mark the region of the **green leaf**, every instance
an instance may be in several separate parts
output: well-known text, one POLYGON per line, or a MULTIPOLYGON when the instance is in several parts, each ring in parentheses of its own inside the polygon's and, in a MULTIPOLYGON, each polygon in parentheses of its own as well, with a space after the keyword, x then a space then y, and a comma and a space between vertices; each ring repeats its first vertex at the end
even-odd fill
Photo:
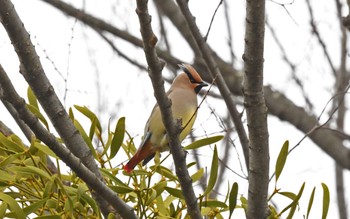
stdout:
POLYGON ((0 204, 0 218, 5 218, 5 214, 8 206, 6 202, 4 202, 0 204))
POLYGON ((26 219, 26 216, 24 212, 18 204, 16 200, 10 196, 3 193, 0 193, 0 200, 3 200, 3 202, 7 203, 12 212, 14 212, 17 217, 15 218, 22 219, 26 219))
POLYGON ((192 182, 196 182, 198 180, 203 176, 204 172, 204 168, 200 168, 198 171, 191 176, 192 182))
POLYGON ((165 187, 165 190, 171 195, 180 199, 184 200, 184 197, 181 190, 169 187, 165 187))
POLYGON ((55 215, 47 215, 43 216, 35 217, 35 219, 61 219, 61 216, 55 215))
POLYGON ((223 202, 216 200, 206 200, 208 201, 204 201, 202 205, 206 207, 222 208, 227 208, 227 205, 223 202))
POLYGON ((41 113, 38 108, 35 107, 31 105, 27 104, 28 109, 43 123, 48 131, 49 131, 49 126, 47 121, 43 115, 41 113))
POLYGON ((9 164, 18 159, 19 159, 20 155, 21 156, 23 155, 20 153, 15 153, 17 154, 12 154, 6 157, 5 159, 1 158, 0 167, 3 167, 9 164))
POLYGON ((238 188, 238 184, 235 182, 232 186, 229 197, 229 218, 231 218, 233 212, 236 206, 237 202, 238 188))
POLYGON ((160 195, 158 196, 157 196, 155 204, 156 204, 156 207, 159 211, 160 215, 165 216, 169 216, 169 211, 167 207, 166 208, 165 203, 162 196, 160 195))
MULTIPOLYGON (((158 173, 162 176, 167 178, 168 179, 172 181, 177 181, 178 179, 176 175, 174 175, 173 171, 172 171, 169 169, 165 167, 161 166, 157 166, 157 168, 154 170, 158 173)), ((156 166, 151 166, 151 171, 152 169, 153 171, 156 166)))
POLYGON ((196 141, 184 147, 184 150, 188 150, 200 148, 200 147, 215 143, 219 141, 225 136, 221 135, 218 135, 220 136, 215 136, 202 139, 196 141))
POLYGON ((157 195, 157 191, 155 189, 151 188, 149 189, 147 189, 148 199, 146 201, 145 206, 148 206, 156 199, 157 195))
POLYGON ((75 126, 78 130, 81 135, 89 148, 92 153, 92 154, 95 159, 99 158, 97 156, 97 154, 88 135, 87 135, 85 131, 81 125, 77 120, 74 120, 74 124, 75 126))
POLYGON ((120 180, 114 175, 107 170, 103 168, 100 169, 103 175, 111 180, 117 185, 127 187, 127 185, 120 180))
POLYGON ((28 87, 27 91, 27 95, 29 104, 38 109, 39 109, 38 102, 36 97, 34 93, 30 87, 28 87))
POLYGON ((125 117, 123 117, 118 120, 115 130, 111 145, 110 158, 111 159, 116 155, 120 148, 124 140, 125 126, 125 117))
POLYGON ((41 151, 45 154, 57 159, 59 159, 58 157, 49 147, 38 142, 34 142, 34 144, 32 144, 34 147, 41 151))
POLYGON ((161 182, 155 184, 152 188, 157 192, 157 196, 161 195, 163 191, 164 191, 166 186, 167 186, 167 181, 163 180, 159 181, 161 182))
POLYGON ((86 194, 87 193, 84 193, 80 196, 82 196, 82 200, 83 200, 89 204, 89 207, 90 205, 93 211, 94 212, 99 215, 100 213, 100 209, 96 202, 91 196, 86 194))
POLYGON ((70 107, 68 111, 69 119, 70 117, 71 121, 74 121, 75 117, 74 119, 74 114, 72 108, 70 107))
POLYGON ((218 174, 218 155, 216 145, 214 148, 214 152, 212 161, 210 174, 207 187, 203 194, 203 196, 205 196, 210 193, 213 189, 216 183, 217 178, 218 174))
POLYGON ((4 136, 0 131, 0 143, 5 147, 15 152, 24 152, 25 150, 25 146, 24 148, 23 144, 19 144, 16 142, 12 141, 12 140, 9 135, 9 137, 4 136))
POLYGON ((276 178, 276 182, 277 182, 280 176, 285 165, 288 153, 289 143, 288 139, 287 141, 285 141, 282 147, 276 162, 275 168, 276 178))
POLYGON ((121 186, 117 185, 119 186, 109 186, 112 190, 119 194, 124 194, 129 193, 134 191, 135 190, 127 186, 121 186))
POLYGON ((323 190, 323 204, 322 215, 322 219, 326 219, 327 217, 328 212, 329 208, 330 200, 330 195, 329 190, 326 184, 325 183, 321 183, 323 190))
MULTIPOLYGON (((27 215, 28 215, 36 211, 40 208, 42 208, 42 207, 47 200, 47 197, 46 199, 42 199, 37 201, 38 202, 35 202, 27 207, 23 208, 24 213, 27 215)), ((10 214, 6 215, 9 216, 10 216, 10 214)), ((12 215, 15 216, 15 214, 12 215)))
POLYGON ((89 137, 92 142, 93 136, 94 138, 95 131, 98 125, 99 119, 98 121, 97 117, 94 117, 91 121, 91 125, 89 133, 89 137))
POLYGON ((8 168, 14 172, 18 172, 27 174, 32 175, 38 175, 45 178, 49 180, 51 180, 53 179, 48 173, 43 170, 33 166, 13 166, 8 168))
MULTIPOLYGON (((305 182, 304 182, 301 187, 298 193, 295 197, 294 199, 292 196, 290 196, 291 194, 295 195, 292 193, 288 193, 278 192, 278 193, 290 198, 291 198, 294 200, 290 204, 281 211, 279 215, 280 215, 286 211, 291 208, 295 208, 296 207, 303 192, 305 186, 305 182)), ((293 216, 291 215, 288 216, 289 219, 289 216, 293 216)))
POLYGON ((240 197, 241 205, 245 212, 246 213, 247 213, 248 203, 247 199, 243 196, 241 195, 240 197))
MULTIPOLYGON (((43 197, 46 198, 47 198, 52 195, 53 188, 54 189, 56 188, 54 182, 54 180, 51 181, 49 181, 45 183, 45 187, 43 191, 44 191, 43 193, 43 197)), ((52 177, 55 178, 55 176, 52 177)))
POLYGON ((310 213, 313 203, 315 192, 316 187, 313 188, 313 189, 309 200, 307 212, 306 219, 308 219, 310 213))
POLYGON ((96 125, 99 132, 102 133, 102 130, 101 125, 98 119, 97 118, 97 116, 89 109, 85 106, 83 107, 76 105, 73 106, 80 112, 91 120, 92 123, 96 118, 97 121, 96 122, 97 124, 96 125))
POLYGON ((16 176, 0 169, 0 182, 11 183, 9 182, 14 182, 16 178, 15 178, 16 176))

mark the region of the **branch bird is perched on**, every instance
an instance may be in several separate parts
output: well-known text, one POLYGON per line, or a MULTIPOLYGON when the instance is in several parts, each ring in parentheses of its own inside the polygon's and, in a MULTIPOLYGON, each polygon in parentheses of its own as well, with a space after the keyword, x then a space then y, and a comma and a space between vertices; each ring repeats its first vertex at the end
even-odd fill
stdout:
MULTIPOLYGON (((190 64, 182 64, 178 66, 183 70, 174 80, 170 88, 166 93, 172 104, 171 108, 174 119, 181 120, 182 130, 179 136, 181 142, 188 134, 189 134, 195 121, 197 109, 197 95, 203 86, 207 86, 198 73, 190 64)), ((156 151, 164 152, 163 151, 169 150, 167 132, 166 134, 166 129, 162 121, 161 113, 158 105, 156 104, 152 111, 150 116, 146 124, 143 140, 140 146, 135 154, 124 167, 124 171, 131 172, 135 166, 143 160, 143 166, 155 156, 156 151)))

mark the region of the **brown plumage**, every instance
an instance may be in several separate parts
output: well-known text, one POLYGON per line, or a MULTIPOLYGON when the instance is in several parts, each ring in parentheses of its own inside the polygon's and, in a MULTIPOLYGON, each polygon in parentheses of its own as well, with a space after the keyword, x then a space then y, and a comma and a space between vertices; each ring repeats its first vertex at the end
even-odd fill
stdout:
MULTIPOLYGON (((172 111, 174 119, 181 119, 183 129, 179 137, 181 141, 188 135, 192 128, 196 117, 197 101, 197 94, 201 89, 203 87, 208 85, 203 81, 197 71, 189 64, 179 65, 184 72, 180 73, 174 80, 170 88, 167 93, 168 98, 170 98, 172 102, 172 111)), ((150 116, 146 124, 143 140, 140 146, 135 154, 124 167, 124 171, 131 172, 135 166, 143 160, 143 166, 154 157, 156 151, 164 151, 169 150, 167 133, 162 121, 160 109, 157 104, 156 104, 152 111, 150 116)))

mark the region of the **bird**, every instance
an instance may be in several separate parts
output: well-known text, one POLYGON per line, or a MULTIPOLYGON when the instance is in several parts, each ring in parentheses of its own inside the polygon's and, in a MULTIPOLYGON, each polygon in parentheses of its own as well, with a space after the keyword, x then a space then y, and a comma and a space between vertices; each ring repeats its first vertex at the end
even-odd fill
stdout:
MULTIPOLYGON (((179 64, 179 67, 184 71, 177 75, 166 94, 171 101, 172 105, 171 106, 173 117, 176 121, 181 121, 182 132, 178 135, 181 143, 190 132, 196 119, 198 102, 197 99, 197 95, 202 88, 209 85, 204 82, 197 71, 189 64, 179 64)), ((166 129, 162 121, 162 118, 159 106, 156 103, 145 126, 143 139, 137 151, 136 152, 123 168, 128 173, 132 172, 136 165, 143 161, 142 165, 146 165, 155 155, 157 151, 162 152, 169 150, 168 139, 166 129)))

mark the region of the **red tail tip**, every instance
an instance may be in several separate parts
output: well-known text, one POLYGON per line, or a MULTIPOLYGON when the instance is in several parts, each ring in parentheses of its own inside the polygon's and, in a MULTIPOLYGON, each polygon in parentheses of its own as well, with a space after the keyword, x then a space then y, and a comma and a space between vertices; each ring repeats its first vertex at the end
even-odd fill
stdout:
POLYGON ((133 170, 132 166, 131 168, 129 164, 130 163, 126 164, 123 168, 127 173, 131 173, 133 170))

